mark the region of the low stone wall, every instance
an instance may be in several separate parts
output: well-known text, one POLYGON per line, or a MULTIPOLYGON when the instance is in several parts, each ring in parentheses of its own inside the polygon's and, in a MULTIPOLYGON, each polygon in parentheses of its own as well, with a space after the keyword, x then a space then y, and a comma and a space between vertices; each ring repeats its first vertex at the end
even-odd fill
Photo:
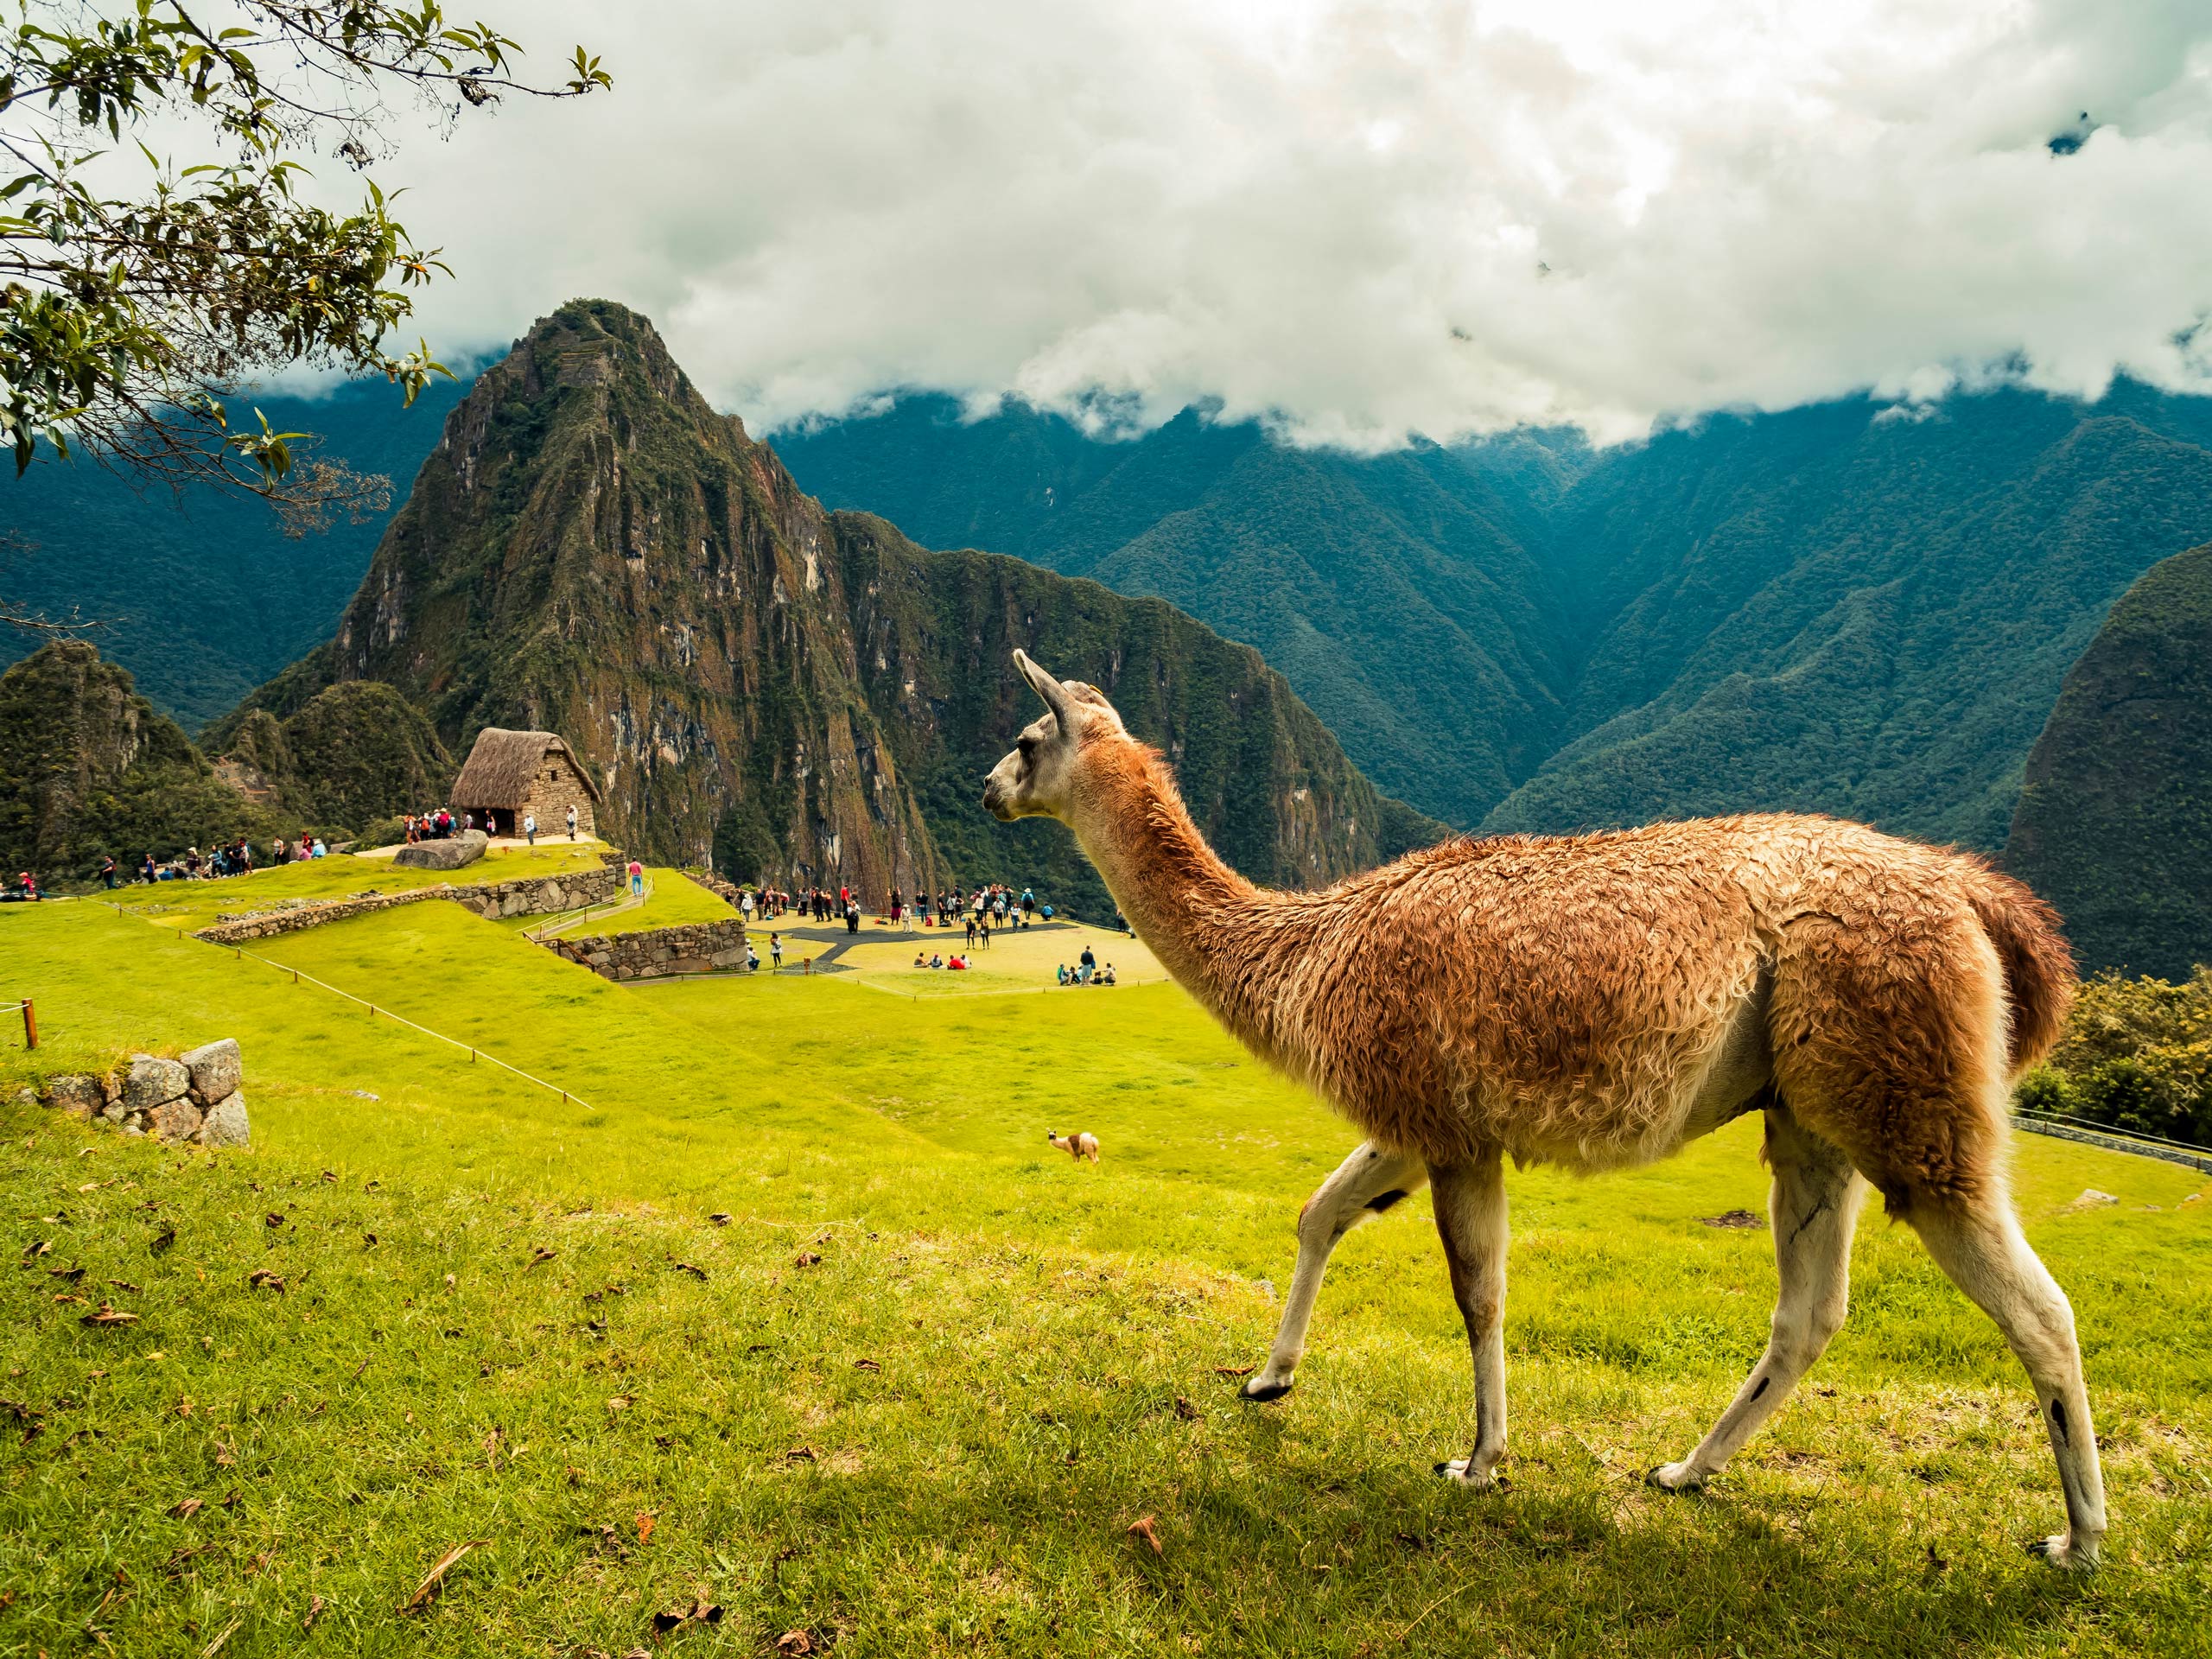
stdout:
POLYGON ((216 944, 234 944, 285 934, 393 907, 451 897, 454 889, 442 885, 388 894, 367 893, 353 898, 264 912, 223 917, 214 924, 196 932, 194 938, 216 944))
POLYGON ((718 968, 741 967, 746 958, 746 931, 741 919, 734 918, 597 938, 548 941, 563 958, 580 963, 611 980, 626 980, 712 971, 718 968))
POLYGON ((552 914, 607 901, 620 890, 624 856, 616 852, 598 868, 551 875, 476 885, 444 884, 391 893, 372 893, 321 904, 224 917, 194 937, 215 944, 236 944, 300 931, 400 906, 447 899, 486 918, 521 915, 552 914))
POLYGON ((249 1142, 250 1127, 242 1088, 242 1056, 236 1039, 224 1039, 198 1047, 173 1059, 145 1053, 134 1053, 120 1069, 105 1073, 69 1073, 49 1076, 34 1095, 39 1103, 84 1122, 109 1123, 128 1135, 149 1135, 163 1142, 185 1142, 210 1147, 243 1146, 249 1142))

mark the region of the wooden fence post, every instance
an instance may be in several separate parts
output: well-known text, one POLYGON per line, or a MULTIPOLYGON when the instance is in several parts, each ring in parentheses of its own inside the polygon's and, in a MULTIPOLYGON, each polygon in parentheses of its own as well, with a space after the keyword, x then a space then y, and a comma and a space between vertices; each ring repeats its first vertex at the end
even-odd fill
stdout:
POLYGON ((37 1049, 38 1040, 34 1000, 27 996, 23 1001, 22 1009, 26 1036, 26 1046, 28 1049, 37 1049))

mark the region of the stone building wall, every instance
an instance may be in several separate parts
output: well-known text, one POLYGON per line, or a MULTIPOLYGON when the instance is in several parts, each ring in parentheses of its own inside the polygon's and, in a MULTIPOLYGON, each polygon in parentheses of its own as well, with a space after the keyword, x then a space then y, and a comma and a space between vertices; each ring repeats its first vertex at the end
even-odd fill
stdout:
MULTIPOLYGON (((532 781, 529 798, 523 810, 536 817, 540 837, 565 834, 565 812, 570 804, 575 806, 579 834, 595 834, 594 808, 590 792, 566 756, 555 750, 545 754, 532 781)), ((519 833, 521 813, 515 814, 516 833, 519 833)))

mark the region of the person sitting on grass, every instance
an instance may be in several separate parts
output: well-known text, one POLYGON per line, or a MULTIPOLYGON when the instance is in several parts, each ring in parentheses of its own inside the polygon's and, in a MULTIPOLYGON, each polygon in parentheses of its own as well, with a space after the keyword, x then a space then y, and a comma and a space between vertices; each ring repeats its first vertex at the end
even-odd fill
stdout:
POLYGON ((964 956, 956 954, 949 961, 947 966, 949 970, 955 971, 965 970, 971 965, 964 956))
POLYGON ((1058 964, 1057 972, 1057 982, 1063 987, 1066 986, 1069 982, 1070 976, 1068 969, 1065 963, 1058 964))
POLYGON ((1109 986, 1116 984, 1116 973, 1112 963, 1109 962, 1104 964, 1100 975, 1098 982, 1109 986))
POLYGON ((918 951, 912 965, 917 969, 925 969, 929 964, 925 955, 922 951, 918 951))
POLYGON ((931 969, 942 969, 944 964, 944 960, 941 955, 932 955, 928 964, 931 969))
POLYGON ((746 956, 745 970, 749 973, 757 973, 760 964, 760 958, 749 938, 746 944, 746 956))

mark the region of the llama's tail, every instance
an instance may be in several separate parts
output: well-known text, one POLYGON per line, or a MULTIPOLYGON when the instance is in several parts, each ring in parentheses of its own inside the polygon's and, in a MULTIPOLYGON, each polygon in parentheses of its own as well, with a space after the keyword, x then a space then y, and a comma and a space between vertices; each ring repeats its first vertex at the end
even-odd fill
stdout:
POLYGON ((2008 1060, 2015 1077, 2041 1059, 2055 1046, 2075 997, 2077 978, 2071 950, 2063 934, 2056 911, 2018 880, 1985 867, 1966 887, 1966 897, 1997 953, 2004 973, 2009 1015, 2008 1060))

